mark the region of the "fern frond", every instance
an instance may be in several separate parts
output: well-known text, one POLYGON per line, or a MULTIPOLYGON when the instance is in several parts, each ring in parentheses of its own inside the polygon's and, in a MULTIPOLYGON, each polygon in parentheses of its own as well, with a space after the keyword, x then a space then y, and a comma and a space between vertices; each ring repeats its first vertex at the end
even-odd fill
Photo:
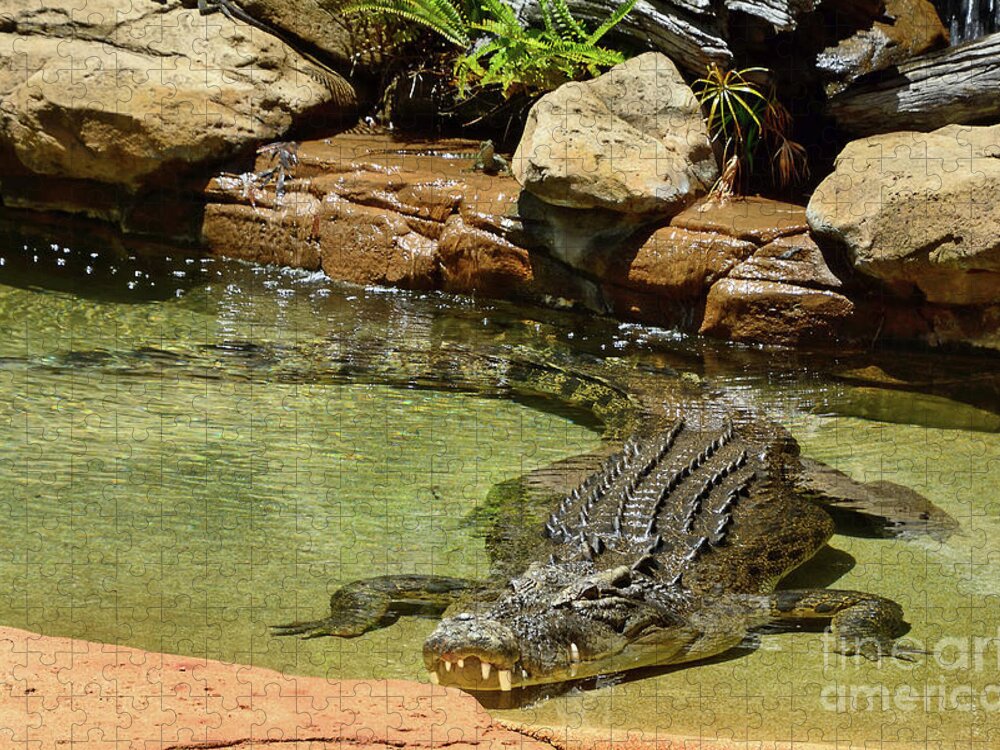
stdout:
POLYGON ((623 20, 628 13, 633 9, 638 0, 626 0, 619 5, 608 19, 603 23, 589 36, 585 40, 585 44, 595 45, 606 34, 619 23, 623 20))
POLYGON ((468 25, 462 10, 450 0, 360 0, 343 5, 340 10, 348 15, 364 12, 379 12, 398 17, 425 26, 458 46, 467 46, 469 42, 468 25))
POLYGON ((523 28, 511 6, 502 0, 481 0, 482 7, 484 11, 498 21, 512 27, 523 28))
POLYGON ((549 4, 555 25, 561 38, 566 41, 584 41, 587 37, 587 32, 573 16, 569 8, 566 0, 539 0, 542 5, 549 4))

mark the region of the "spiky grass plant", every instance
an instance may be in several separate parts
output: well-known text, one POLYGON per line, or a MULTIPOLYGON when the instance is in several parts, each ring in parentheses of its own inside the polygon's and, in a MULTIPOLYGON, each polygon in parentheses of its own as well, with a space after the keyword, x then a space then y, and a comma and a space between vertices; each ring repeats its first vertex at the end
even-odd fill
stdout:
POLYGON ((706 111, 706 124, 713 141, 721 143, 723 173, 712 192, 714 196, 723 198, 733 194, 739 184, 746 182, 752 170, 758 147, 763 143, 771 153, 771 172, 774 183, 782 189, 803 180, 809 175, 805 149, 789 137, 792 126, 791 114, 778 100, 773 86, 766 89, 748 77, 755 73, 769 73, 765 68, 750 68, 724 71, 714 63, 709 65, 705 77, 697 79, 692 86, 701 105, 706 111))

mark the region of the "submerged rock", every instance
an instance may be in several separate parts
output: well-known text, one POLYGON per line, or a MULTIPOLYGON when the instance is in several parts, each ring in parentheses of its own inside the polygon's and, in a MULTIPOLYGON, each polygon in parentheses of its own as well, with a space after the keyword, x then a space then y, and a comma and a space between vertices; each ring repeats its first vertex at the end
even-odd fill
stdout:
POLYGON ((552 205, 582 209, 602 208, 621 213, 643 214, 654 213, 662 220, 679 212, 709 190, 719 173, 698 101, 670 59, 659 53, 645 53, 615 67, 595 80, 569 83, 541 98, 531 109, 523 136, 511 164, 514 176, 526 190, 552 205))

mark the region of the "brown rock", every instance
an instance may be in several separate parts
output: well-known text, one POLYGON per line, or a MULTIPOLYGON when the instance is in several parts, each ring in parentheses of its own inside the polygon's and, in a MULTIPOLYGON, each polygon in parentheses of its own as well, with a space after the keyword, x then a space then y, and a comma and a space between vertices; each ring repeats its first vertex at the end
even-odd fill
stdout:
POLYGON ((527 251, 489 232, 468 226, 461 216, 453 216, 447 222, 438 244, 443 274, 444 290, 462 293, 480 293, 493 297, 502 297, 519 290, 523 292, 533 281, 532 265, 527 251))
POLYGON ((316 0, 240 0, 239 4, 247 13, 271 26, 288 32, 291 36, 304 41, 318 49, 340 70, 346 72, 359 68, 371 68, 384 60, 386 47, 379 44, 379 33, 386 33, 385 29, 371 23, 370 15, 364 14, 347 15, 340 13, 333 14, 316 0))
POLYGON ((807 213, 814 238, 833 252, 846 251, 857 270, 878 279, 901 296, 911 296, 916 288, 930 302, 959 305, 989 304, 1000 301, 1000 125, 984 128, 951 126, 930 133, 902 132, 869 137, 850 142, 836 159, 834 172, 820 183, 809 202, 807 213))
POLYGON ((584 209, 599 207, 618 212, 639 214, 655 212, 660 218, 674 215, 711 187, 718 172, 699 104, 670 59, 659 53, 650 52, 633 58, 590 81, 568 83, 541 98, 530 111, 522 138, 512 162, 512 172, 524 188, 545 202, 559 206, 584 209))
POLYGON ((839 288, 842 284, 828 267, 819 248, 807 233, 779 238, 759 249, 745 262, 734 268, 728 275, 732 279, 777 281, 802 286, 818 288, 839 288))
POLYGON ((699 332, 704 334, 741 342, 793 345, 804 342, 836 339, 840 328, 852 315, 854 307, 851 301, 836 292, 813 289, 772 281, 757 281, 726 278, 713 285, 706 302, 705 315, 699 332))
POLYGON ((605 256, 606 268, 593 267, 589 270, 609 284, 637 291, 679 299, 696 299, 704 296, 712 284, 752 254, 756 248, 754 244, 715 233, 690 231, 669 225, 654 232, 638 249, 634 255, 620 251, 605 256))
POLYGON ((322 268, 330 278, 366 285, 379 285, 411 289, 436 289, 439 284, 439 260, 436 242, 413 230, 405 217, 396 213, 351 203, 334 196, 328 196, 324 201, 324 212, 319 214, 318 229, 322 268))
POLYGON ((809 227, 804 207, 754 196, 728 200, 722 204, 712 201, 702 201, 681 212, 671 220, 671 225, 695 231, 717 232, 740 239, 762 244, 768 243, 779 237, 807 232, 809 227))
POLYGON ((285 202, 281 208, 232 204, 209 204, 205 209, 202 231, 202 242, 218 254, 262 263, 314 270, 320 269, 319 237, 313 235, 313 226, 319 202, 307 195, 295 194, 293 199, 285 202))
POLYGON ((321 176, 310 179, 310 190, 316 195, 335 194, 353 203, 387 210, 441 224, 458 209, 463 197, 461 186, 458 182, 429 177, 418 172, 392 172, 388 173, 359 170, 345 174, 321 176))

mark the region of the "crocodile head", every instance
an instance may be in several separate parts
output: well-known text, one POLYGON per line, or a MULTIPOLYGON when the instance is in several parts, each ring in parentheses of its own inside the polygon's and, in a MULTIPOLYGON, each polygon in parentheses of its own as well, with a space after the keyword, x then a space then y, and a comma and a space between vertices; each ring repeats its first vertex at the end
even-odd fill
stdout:
POLYGON ((536 684, 558 682, 667 662, 696 637, 678 614, 680 594, 626 566, 597 570, 588 562, 533 564, 523 575, 511 580, 507 592, 480 612, 464 612, 443 620, 424 643, 423 656, 432 681, 473 690, 507 690, 536 684))

